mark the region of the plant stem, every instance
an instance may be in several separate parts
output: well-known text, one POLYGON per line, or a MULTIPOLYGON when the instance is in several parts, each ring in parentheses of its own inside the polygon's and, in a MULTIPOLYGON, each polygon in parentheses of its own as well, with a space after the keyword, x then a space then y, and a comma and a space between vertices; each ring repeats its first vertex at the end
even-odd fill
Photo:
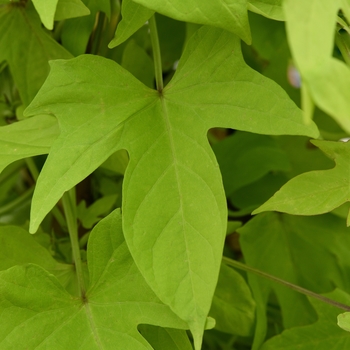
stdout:
MULTIPOLYGON (((78 281, 78 286, 80 293, 81 298, 84 300, 86 291, 85 283, 83 275, 82 264, 81 260, 79 243, 78 238, 78 232, 77 225, 76 212, 75 205, 73 204, 71 196, 69 192, 72 192, 76 189, 74 188, 68 192, 65 192, 62 198, 63 207, 67 222, 71 243, 73 255, 73 258, 76 270, 78 281)), ((71 194, 74 195, 74 193, 71 194)))
POLYGON ((163 82, 162 68, 161 59, 161 55, 158 35, 156 22, 155 15, 154 15, 149 19, 149 23, 151 42, 152 43, 153 55, 155 72, 156 86, 158 91, 162 93, 163 87, 164 89, 163 82))
POLYGON ((286 281, 264 272, 246 265, 242 263, 223 256, 223 262, 232 267, 261 276, 270 280, 276 282, 296 291, 305 295, 310 296, 338 308, 346 311, 350 311, 350 306, 337 302, 322 295, 318 294, 306 289, 286 281))

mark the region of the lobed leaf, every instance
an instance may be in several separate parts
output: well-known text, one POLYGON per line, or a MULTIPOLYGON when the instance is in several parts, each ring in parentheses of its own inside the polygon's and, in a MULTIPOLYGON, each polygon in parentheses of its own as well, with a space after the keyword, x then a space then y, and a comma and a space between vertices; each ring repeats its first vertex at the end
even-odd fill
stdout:
POLYGON ((335 161, 336 166, 329 170, 314 171, 302 174, 292 179, 278 191, 266 202, 252 213, 256 214, 261 212, 274 210, 291 214, 302 215, 314 215, 328 212, 338 207, 344 203, 350 201, 349 182, 349 170, 348 161, 350 154, 350 144, 342 142, 320 141, 311 141, 317 146, 326 154, 335 161))
POLYGON ((314 124, 304 125, 300 111, 278 85, 256 73, 244 63, 240 50, 240 40, 228 32, 210 27, 203 27, 192 36, 183 54, 174 77, 161 93, 146 87, 114 62, 96 56, 82 56, 72 60, 52 62, 52 69, 49 78, 25 114, 51 113, 58 117, 61 133, 51 148, 49 156, 39 177, 32 204, 31 231, 35 231, 45 215, 66 191, 87 176, 118 149, 124 148, 129 152, 130 158, 123 184, 123 226, 127 244, 140 271, 159 298, 188 323, 195 336, 197 347, 203 331, 217 280, 226 228, 226 204, 219 169, 206 137, 209 127, 220 126, 260 133, 291 133, 317 136, 318 132, 314 124))
MULTIPOLYGON (((303 327, 299 327, 286 330, 280 335, 273 337, 262 346, 261 350, 288 349, 308 350, 312 348, 322 350, 342 350, 348 348, 350 345, 350 335, 346 332, 338 327, 335 320, 340 310, 336 307, 325 303, 321 301, 309 298, 318 313, 318 321, 314 324, 303 327)), ((349 304, 350 298, 348 294, 340 290, 335 290, 334 292, 326 294, 326 296, 337 301, 349 304)))
POLYGON ((168 307, 161 303, 148 286, 137 269, 129 253, 122 235, 120 211, 117 210, 98 224, 91 233, 88 249, 88 256, 90 275, 90 283, 85 302, 68 294, 59 283, 55 277, 37 265, 16 266, 0 273, 0 311, 3 316, 0 321, 0 346, 5 349, 86 349, 115 349, 115 343, 122 349, 153 349, 140 334, 137 329, 138 324, 150 324, 167 327, 186 328, 186 324, 175 316, 168 307))

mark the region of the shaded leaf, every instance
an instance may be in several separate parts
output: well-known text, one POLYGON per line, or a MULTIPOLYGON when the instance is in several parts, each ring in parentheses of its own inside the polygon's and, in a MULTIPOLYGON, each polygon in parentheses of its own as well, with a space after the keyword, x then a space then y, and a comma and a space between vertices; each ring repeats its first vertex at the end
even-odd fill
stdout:
POLYGON ((62 43, 64 47, 68 49, 73 55, 77 56, 86 52, 86 48, 92 31, 96 20, 96 15, 99 11, 103 12, 107 14, 107 17, 110 13, 110 0, 84 0, 83 2, 90 11, 90 15, 82 17, 70 19, 65 20, 63 26, 61 36, 62 43))
POLYGON ((154 13, 155 12, 141 5, 136 3, 132 0, 124 0, 122 3, 121 14, 122 12, 122 20, 118 24, 114 39, 109 43, 109 48, 115 47, 119 45, 125 41, 130 37, 140 28, 145 24, 154 13))
POLYGON ((203 331, 217 279, 226 229, 226 204, 217 163, 206 137, 208 129, 215 126, 228 127, 261 133, 291 133, 318 136, 315 125, 303 125, 301 112, 278 86, 246 66, 240 52, 240 40, 228 32, 210 27, 203 27, 192 36, 186 48, 174 77, 161 94, 144 86, 114 62, 99 57, 84 56, 68 61, 56 61, 52 63, 52 71, 44 87, 27 110, 26 114, 51 113, 58 117, 61 133, 54 145, 39 177, 32 204, 31 231, 35 231, 45 215, 66 191, 91 173, 116 150, 124 148, 129 152, 130 160, 124 179, 123 200, 124 232, 128 246, 141 272, 161 300, 167 304, 183 319, 190 324, 191 330, 198 335, 203 331))
MULTIPOLYGON (((286 330, 280 335, 274 337, 265 343, 260 350, 288 349, 289 350, 307 350, 311 349, 326 350, 342 350, 350 347, 350 334, 341 329, 337 326, 336 319, 339 313, 339 309, 333 306, 317 300, 310 298, 310 301, 317 311, 318 317, 318 321, 311 325, 303 327, 299 327, 286 330)), ((327 297, 342 303, 349 304, 350 302, 350 296, 346 293, 340 290, 335 290, 335 291, 326 295, 327 297)))
MULTIPOLYGON (((345 227, 342 219, 330 214, 313 217, 299 217, 273 213, 260 214, 251 220, 243 227, 238 229, 242 251, 247 265, 251 266, 318 293, 325 293, 337 287, 347 291, 350 287, 348 249, 350 243, 349 228, 345 227)), ((284 326, 288 328, 306 324, 312 321, 313 313, 306 301, 305 296, 258 276, 248 274, 248 280, 257 304, 257 324, 254 349, 258 349, 265 337, 266 327, 266 305, 268 296, 273 289, 281 306, 284 326)))
POLYGON ((220 270, 219 278, 209 315, 216 320, 215 329, 227 333, 243 336, 249 336, 252 332, 255 320, 255 302, 253 299, 249 288, 242 276, 237 272, 231 268, 223 264, 222 263, 220 270))
POLYGON ((86 16, 90 14, 90 12, 89 8, 85 6, 84 2, 80 0, 59 0, 57 6, 54 19, 56 21, 64 20, 65 19, 83 16, 86 16))
POLYGON ((200 0, 189 0, 185 2, 178 0, 167 1, 159 0, 136 0, 134 1, 152 10, 174 19, 182 21, 214 26, 225 29, 232 32, 242 38, 248 45, 251 41, 247 9, 248 11, 248 4, 247 0, 228 0, 222 1, 200 0))
POLYGON ((143 323, 173 327, 186 328, 186 325, 173 314, 168 307, 161 303, 148 286, 137 269, 128 251, 122 235, 120 211, 116 211, 99 223, 92 232, 88 246, 88 255, 90 278, 90 283, 85 302, 68 294, 59 283, 56 278, 40 267, 35 265, 17 266, 0 273, 0 291, 1 299, 0 308, 2 316, 0 323, 0 346, 5 349, 76 349, 80 348, 91 349, 113 349, 117 346, 126 349, 152 349, 137 330, 137 325, 143 323), (41 326, 44 322, 46 327, 41 326))
POLYGON ((314 171, 302 174, 292 179, 277 192, 265 203, 252 213, 255 214, 260 212, 274 210, 291 214, 304 215, 314 215, 328 212, 338 207, 342 204, 349 201, 350 192, 349 191, 349 172, 348 161, 350 154, 350 143, 325 141, 311 141, 332 159, 335 161, 336 165, 333 169, 327 170, 314 171))
POLYGON ((0 51, 0 62, 4 60, 8 62, 12 74, 24 105, 28 105, 36 94, 47 76, 49 71, 48 61, 52 59, 63 58, 67 59, 72 56, 50 36, 42 29, 40 20, 31 3, 28 3, 25 7, 21 6, 10 5, 0 8, 0 45, 2 49, 0 51), (15 37, 16 39, 16 45, 12 44, 15 37))

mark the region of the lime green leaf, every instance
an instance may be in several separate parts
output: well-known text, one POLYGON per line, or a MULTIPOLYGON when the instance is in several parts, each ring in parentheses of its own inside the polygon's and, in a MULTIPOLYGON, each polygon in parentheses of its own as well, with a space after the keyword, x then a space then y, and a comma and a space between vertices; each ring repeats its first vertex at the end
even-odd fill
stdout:
POLYGON ((282 0, 249 0, 248 7, 249 10, 256 13, 268 18, 280 21, 284 21, 285 17, 282 6, 282 0))
POLYGON ((301 74, 303 83, 317 106, 334 118, 345 131, 350 132, 350 119, 348 113, 350 106, 350 91, 346 88, 350 77, 350 68, 343 63, 332 57, 334 42, 335 25, 338 11, 341 6, 341 1, 315 0, 308 1, 298 0, 286 0, 284 4, 287 22, 287 31, 293 57, 301 74))
POLYGON ((349 183, 349 167, 348 165, 350 153, 350 143, 325 141, 313 141, 314 144, 335 161, 336 165, 333 169, 328 170, 314 171, 302 174, 292 179, 286 184, 271 198, 265 203, 252 213, 255 214, 265 211, 269 211, 274 210, 291 214, 302 215, 314 215, 328 212, 338 207, 342 204, 350 200, 349 183))
MULTIPOLYGON (((350 335, 346 332, 338 327, 336 321, 339 310, 338 308, 318 300, 310 298, 310 301, 317 311, 318 317, 318 321, 314 324, 303 327, 299 327, 286 330, 280 335, 272 338, 261 347, 261 350, 273 350, 277 349, 300 350, 307 350, 311 349, 324 350, 343 350, 350 347, 350 335)), ((340 290, 335 290, 335 291, 325 295, 329 298, 349 305, 350 301, 350 296, 346 293, 340 290)))
POLYGON ((21 265, 29 263, 39 265, 55 276, 65 288, 75 295, 78 295, 77 280, 73 265, 64 264, 58 263, 46 249, 35 240, 35 237, 19 227, 15 226, 2 226, 0 229, 0 243, 2 247, 0 257, 0 270, 5 270, 16 265, 21 265))
POLYGON ((108 17, 110 13, 110 0, 84 0, 84 4, 88 7, 91 15, 82 17, 70 19, 65 20, 63 25, 61 37, 62 42, 63 46, 69 50, 73 55, 77 56, 86 52, 86 48, 92 31, 95 24, 96 18, 96 14, 100 11, 106 13, 108 17))
POLYGON ((122 3, 122 7, 121 11, 122 15, 122 19, 118 25, 115 35, 114 39, 110 42, 109 47, 111 48, 115 47, 119 45, 125 41, 132 35, 141 27, 142 27, 155 12, 141 5, 137 4, 131 0, 124 0, 122 3))
POLYGON ((57 6, 54 18, 57 21, 76 17, 85 16, 90 14, 90 11, 81 0, 59 0, 57 6))
POLYGON ((337 322, 339 327, 347 331, 348 332, 350 332, 350 321, 349 317, 350 313, 348 312, 341 314, 337 317, 338 322, 337 322))
POLYGON ((51 59, 64 58, 69 58, 72 56, 41 28, 41 23, 32 5, 28 3, 25 8, 20 6, 11 5, 0 9, 0 48, 0 62, 7 61, 24 105, 28 105, 32 100, 43 83, 49 71, 48 61, 51 59), (16 45, 13 45, 14 38, 17 38, 16 45))
POLYGON ((248 17, 248 4, 247 0, 226 0, 222 1, 200 0, 189 0, 185 2, 180 0, 165 1, 161 0, 136 0, 134 1, 152 10, 174 19, 182 21, 214 26, 225 29, 234 33, 243 39, 248 45, 251 41, 248 17))
POLYGON ((221 177, 215 158, 206 138, 207 132, 211 127, 221 126, 263 133, 292 133, 318 136, 315 125, 304 126, 300 111, 277 85, 258 74, 245 64, 240 52, 240 40, 228 32, 210 27, 203 27, 190 38, 174 77, 161 94, 146 87, 114 62, 99 57, 84 56, 68 61, 53 61, 50 75, 43 88, 26 112, 29 115, 39 113, 52 113, 58 117, 61 133, 55 142, 39 177, 32 204, 31 231, 35 231, 45 215, 66 191, 87 176, 118 149, 124 148, 129 152, 130 161, 125 174, 123 196, 124 233, 130 250, 141 272, 161 300, 171 306, 172 310, 190 324, 191 329, 198 334, 203 331, 217 279, 226 229, 226 202, 221 182, 221 177), (257 97, 252 102, 252 93, 257 97))
POLYGON ((6 126, 0 127, 0 174, 6 166, 17 160, 25 158, 48 153, 51 146, 59 134, 59 130, 56 118, 45 115, 40 115, 23 120, 6 126))
POLYGON ((255 320, 255 302, 253 299, 249 288, 242 276, 237 272, 231 268, 223 264, 222 263, 218 282, 214 296, 213 301, 209 315, 216 320, 215 328, 223 332, 243 336, 247 336, 251 334, 255 320))
POLYGON ((41 21, 44 25, 44 26, 50 30, 54 29, 53 28, 54 17, 56 10, 57 4, 59 0, 33 0, 33 2, 34 6, 40 17, 41 21))
POLYGON ((175 316, 168 307, 161 303, 148 286, 137 269, 129 253, 123 238, 120 211, 115 211, 112 215, 101 221, 92 232, 88 246, 88 256, 90 275, 90 283, 85 302, 68 294, 59 283, 56 278, 40 267, 35 265, 17 266, 0 273, 0 293, 1 297, 0 310, 2 317, 0 323, 0 346, 4 349, 27 349, 32 350, 41 348, 56 349, 59 343, 60 349, 111 349, 118 348, 139 350, 152 349, 137 330, 137 324, 150 324, 176 328, 186 328, 186 324, 175 316))

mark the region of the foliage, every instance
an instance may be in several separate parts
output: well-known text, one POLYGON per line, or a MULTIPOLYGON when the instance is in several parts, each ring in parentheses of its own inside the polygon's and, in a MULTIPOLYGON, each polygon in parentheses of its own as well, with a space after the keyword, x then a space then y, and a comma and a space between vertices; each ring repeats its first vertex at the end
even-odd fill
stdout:
POLYGON ((340 314, 340 309, 350 311, 349 257, 349 143, 340 142, 350 131, 350 99, 348 86, 350 79, 350 2, 346 0, 230 0, 225 2, 205 0, 69 0, 0 0, 0 244, 0 349, 224 349, 344 349, 350 341, 348 313, 340 314))

